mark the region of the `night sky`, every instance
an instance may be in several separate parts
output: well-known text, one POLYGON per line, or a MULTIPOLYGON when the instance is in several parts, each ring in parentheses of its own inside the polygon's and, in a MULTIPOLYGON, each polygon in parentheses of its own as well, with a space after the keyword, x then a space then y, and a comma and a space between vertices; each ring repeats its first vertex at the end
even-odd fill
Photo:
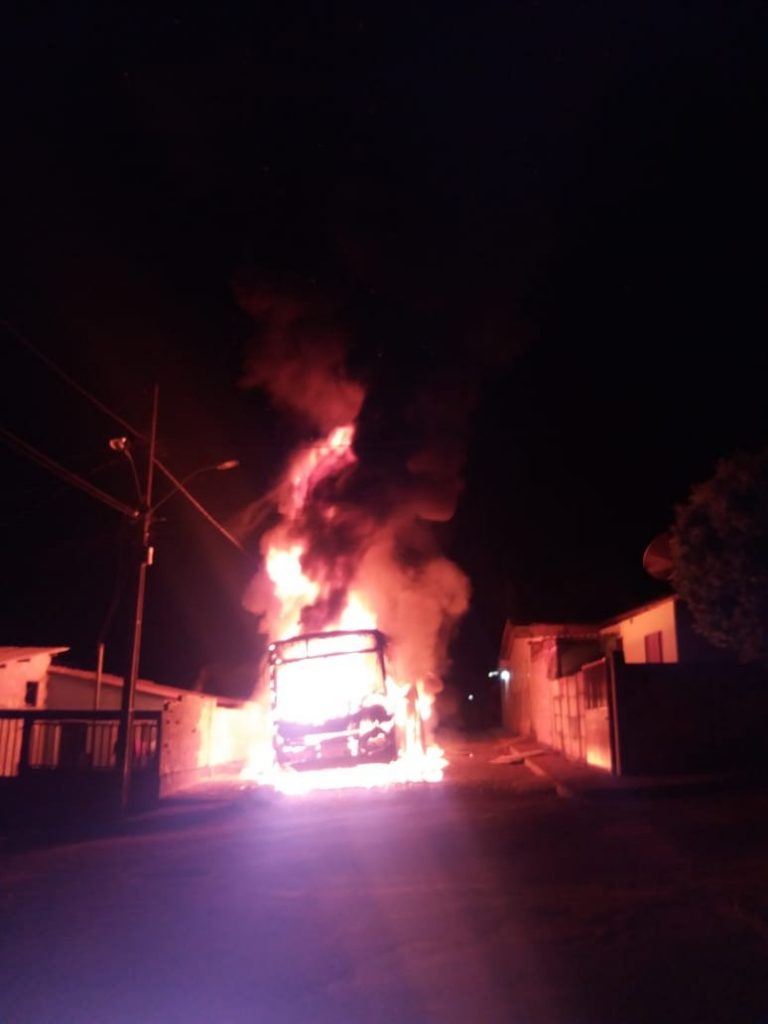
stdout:
MULTIPOLYGON (((675 504, 727 454, 768 444, 765 278, 766 5, 665 2, 642 4, 423 4, 405 15, 393 5, 211 5, 205 13, 161 3, 144 15, 131 4, 71 5, 4 16, 2 42, 4 251, 2 318, 121 416, 145 430, 153 381, 160 385, 160 456, 179 476, 226 458, 240 459, 238 471, 200 476, 194 492, 225 523, 274 482, 292 443, 308 439, 307 429, 240 382, 247 355, 259 338, 246 297, 264 286, 318 309, 346 347, 349 370, 369 389, 359 439, 367 459, 396 469, 417 434, 444 428, 465 451, 464 488, 454 521, 436 527, 443 547, 472 578, 474 602, 454 644, 454 682, 466 687, 492 667, 505 615, 523 620, 604 618, 665 593, 642 569, 643 548, 670 523, 675 504)), ((126 669, 132 581, 130 527, 119 517, 4 445, 0 450, 3 485, 3 644, 71 644, 73 664, 91 666, 98 637, 107 640, 107 668, 126 669)), ((240 608, 240 596, 256 565, 257 537, 243 557, 177 497, 165 505, 150 579, 142 675, 191 686, 203 664, 240 663, 258 652, 255 620, 240 608)), ((129 466, 106 442, 122 432, 4 329, 2 426, 126 502, 134 502, 129 466)))

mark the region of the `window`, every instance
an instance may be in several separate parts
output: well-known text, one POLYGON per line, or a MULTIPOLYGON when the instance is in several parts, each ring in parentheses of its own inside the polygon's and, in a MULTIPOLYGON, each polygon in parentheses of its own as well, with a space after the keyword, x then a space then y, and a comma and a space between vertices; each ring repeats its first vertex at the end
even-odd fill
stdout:
POLYGON ((663 655, 662 634, 661 630, 653 633, 648 634, 644 637, 645 653, 645 661, 648 663, 659 663, 663 662, 663 655))
POLYGON ((39 685, 39 681, 27 681, 26 685, 24 702, 26 706, 32 707, 36 707, 38 698, 39 685))

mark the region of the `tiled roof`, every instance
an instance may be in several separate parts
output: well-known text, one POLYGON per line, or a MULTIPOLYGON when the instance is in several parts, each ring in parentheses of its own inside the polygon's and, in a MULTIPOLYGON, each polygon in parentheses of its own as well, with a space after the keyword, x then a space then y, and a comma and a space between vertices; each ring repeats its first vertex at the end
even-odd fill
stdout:
POLYGON ((68 651, 69 647, 64 646, 56 647, 36 647, 6 646, 0 648, 0 665, 6 664, 12 662, 21 662, 29 660, 34 657, 41 654, 47 654, 51 656, 68 651))

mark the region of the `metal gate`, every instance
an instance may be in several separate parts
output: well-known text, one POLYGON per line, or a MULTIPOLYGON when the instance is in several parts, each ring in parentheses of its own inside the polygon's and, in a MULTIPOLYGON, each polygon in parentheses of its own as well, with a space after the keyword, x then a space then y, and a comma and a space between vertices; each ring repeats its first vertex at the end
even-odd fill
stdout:
POLYGON ((571 759, 583 761, 594 766, 612 770, 613 766, 610 729, 609 677, 607 661, 603 658, 584 667, 574 675, 560 677, 552 680, 552 745, 571 759))
POLYGON ((552 681, 553 731, 553 746, 574 760, 584 760, 584 734, 582 709, 583 705, 583 679, 580 673, 574 675, 561 677, 552 681))
POLYGON ((585 760, 592 765, 610 770, 613 768, 610 727, 609 675, 606 657, 582 667, 584 691, 585 760))

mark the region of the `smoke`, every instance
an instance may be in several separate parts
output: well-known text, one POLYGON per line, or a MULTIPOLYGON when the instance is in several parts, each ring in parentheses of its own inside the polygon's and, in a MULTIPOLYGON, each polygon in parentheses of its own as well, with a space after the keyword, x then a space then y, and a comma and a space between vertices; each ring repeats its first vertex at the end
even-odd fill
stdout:
POLYGON ((386 422, 392 408, 364 406, 365 389, 346 372, 344 334, 330 306, 316 299, 261 289, 242 299, 257 324, 256 347, 247 360, 243 385, 265 389, 279 408, 287 409, 324 436, 296 450, 273 492, 256 504, 250 520, 263 524, 267 505, 278 514, 278 521, 261 536, 262 566, 243 597, 246 608, 262 616, 262 627, 272 639, 293 633, 359 626, 344 619, 357 601, 389 640, 389 666, 395 680, 434 693, 441 688, 452 630, 469 605, 470 581, 439 549, 434 526, 452 519, 461 488, 466 425, 471 402, 466 386, 444 379, 439 386, 409 394, 406 412, 390 430, 386 422), (359 419, 359 438, 352 448, 353 426, 359 419))
POLYGON ((466 374, 460 379, 452 379, 448 371, 443 370, 443 380, 431 380, 429 388, 418 394, 416 400, 416 435, 420 441, 407 463, 408 477, 415 513, 424 519, 439 522, 446 522, 453 518, 462 487, 467 443, 466 433, 474 400, 474 390, 466 374))
POLYGON ((277 406, 290 410, 324 434, 336 427, 353 422, 359 414, 364 396, 363 388, 347 376, 344 366, 345 345, 331 305, 316 296, 299 298, 275 287, 241 290, 239 297, 242 307, 254 317, 258 335, 258 345, 246 361, 241 384, 245 387, 259 387, 267 391, 277 406))
POLYGON ((354 586, 370 596, 380 629, 391 638, 390 663, 394 678, 411 682, 417 681, 426 692, 434 693, 442 689, 441 677, 447 667, 448 645, 455 624, 468 608, 470 592, 468 579, 455 564, 435 551, 409 564, 397 553, 403 542, 403 532, 411 533, 419 526, 414 520, 407 520, 383 527, 365 552, 354 578, 354 586))

